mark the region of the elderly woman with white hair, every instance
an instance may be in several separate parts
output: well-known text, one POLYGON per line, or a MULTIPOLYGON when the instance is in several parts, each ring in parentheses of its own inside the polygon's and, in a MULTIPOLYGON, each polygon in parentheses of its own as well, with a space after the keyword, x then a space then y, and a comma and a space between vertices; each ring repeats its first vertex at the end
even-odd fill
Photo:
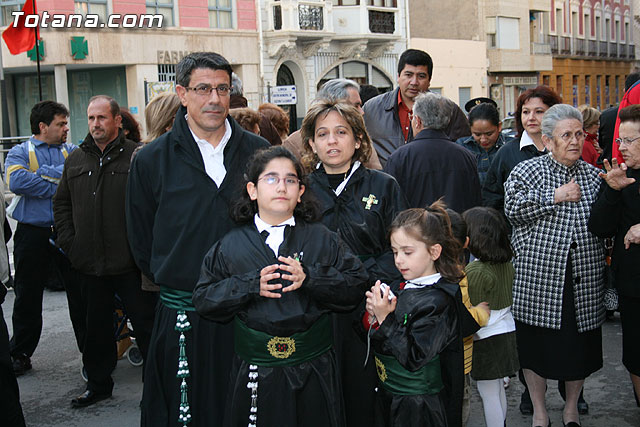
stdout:
POLYGON ((603 366, 601 325, 604 321, 603 286, 604 251, 601 242, 586 228, 592 205, 596 199, 601 183, 598 169, 580 159, 585 137, 581 113, 570 105, 558 104, 546 110, 541 123, 543 144, 550 153, 520 163, 514 168, 505 184, 505 213, 513 226, 512 244, 515 252, 515 270, 512 312, 514 316, 519 357, 534 405, 533 426, 547 426, 550 422, 545 405, 546 379, 564 380, 566 384, 566 401, 563 413, 563 425, 573 427, 579 427, 577 400, 585 378, 603 366))

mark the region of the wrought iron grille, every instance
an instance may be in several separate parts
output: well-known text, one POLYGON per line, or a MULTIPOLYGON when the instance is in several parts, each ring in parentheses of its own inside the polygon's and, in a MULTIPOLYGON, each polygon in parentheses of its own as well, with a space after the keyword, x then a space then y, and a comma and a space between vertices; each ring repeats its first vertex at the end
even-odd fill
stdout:
POLYGON ((379 33, 390 34, 394 33, 395 29, 395 13, 391 12, 386 12, 373 10, 369 10, 369 30, 373 33, 379 33))
POLYGON ((319 6, 300 4, 298 8, 299 20, 299 26, 301 30, 323 30, 323 7, 319 6))
POLYGON ((273 20, 274 30, 281 30, 282 28, 282 15, 281 6, 277 5, 273 7, 273 20))

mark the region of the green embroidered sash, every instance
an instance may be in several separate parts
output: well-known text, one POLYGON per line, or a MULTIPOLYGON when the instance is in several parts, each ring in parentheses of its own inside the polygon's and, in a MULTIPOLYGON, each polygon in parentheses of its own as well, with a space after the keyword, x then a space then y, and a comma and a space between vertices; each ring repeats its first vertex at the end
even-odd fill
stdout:
POLYGON ((240 358, 252 364, 260 366, 294 366, 313 359, 324 353, 332 347, 333 343, 331 322, 328 315, 324 315, 306 331, 297 333, 287 337, 274 336, 250 328, 236 316, 234 320, 234 334, 235 350, 240 358))
POLYGON ((439 357, 438 355, 424 366, 416 371, 412 372, 406 369, 399 363, 395 357, 376 353, 375 358, 376 368, 381 385, 388 391, 394 394, 402 395, 437 394, 443 387, 439 357))

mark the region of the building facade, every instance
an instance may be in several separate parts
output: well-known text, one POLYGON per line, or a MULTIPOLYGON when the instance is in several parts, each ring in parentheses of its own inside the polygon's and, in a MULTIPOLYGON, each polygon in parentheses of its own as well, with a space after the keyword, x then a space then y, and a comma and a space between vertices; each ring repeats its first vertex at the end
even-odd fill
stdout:
MULTIPOLYGON (((164 18, 162 28, 41 28, 44 51, 41 55, 41 67, 43 99, 54 99, 70 107, 71 141, 77 143, 85 137, 87 130, 86 108, 90 97, 97 94, 112 95, 123 107, 127 107, 144 127, 144 106, 157 91, 172 90, 175 77, 175 66, 184 55, 196 51, 215 51, 227 58, 235 71, 243 80, 245 95, 254 106, 260 101, 260 41, 255 0, 38 0, 38 13, 46 11, 50 14, 97 14, 100 18, 99 25, 108 21, 110 14, 161 14, 164 18)), ((35 51, 12 56, 2 42, 2 61, 4 72, 10 135, 30 135, 29 117, 30 109, 39 100, 35 58, 35 51)), ((12 21, 11 11, 22 9, 23 0, 0 0, 0 19, 4 26, 12 21)))
POLYGON ((562 97, 564 102, 575 106, 586 104, 602 109, 618 104, 624 94, 624 82, 627 75, 633 70, 636 56, 633 38, 633 14, 630 0, 570 0, 565 1, 551 0, 549 13, 543 17, 543 27, 545 39, 550 45, 553 58, 553 71, 541 73, 541 83, 554 88, 562 97))
POLYGON ((410 32, 409 47, 423 50, 429 53, 434 63, 430 90, 447 97, 463 107, 469 99, 482 96, 488 96, 486 44, 482 28, 482 20, 479 16, 479 1, 451 0, 440 2, 430 1, 427 8, 423 0, 409 0, 410 32))
POLYGON ((406 47, 406 25, 405 0, 259 0, 262 61, 261 72, 263 102, 274 101, 272 94, 277 86, 296 86, 296 101, 281 105, 289 112, 291 119, 290 130, 298 128, 319 87, 328 80, 339 77, 352 79, 361 84, 370 84, 383 91, 391 89, 395 84, 396 66, 399 55, 406 47))

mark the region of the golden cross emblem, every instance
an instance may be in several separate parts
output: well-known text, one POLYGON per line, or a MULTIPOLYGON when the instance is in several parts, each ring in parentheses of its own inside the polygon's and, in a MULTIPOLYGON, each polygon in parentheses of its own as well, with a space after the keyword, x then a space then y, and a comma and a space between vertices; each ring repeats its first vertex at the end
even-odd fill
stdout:
POLYGON ((365 209, 368 210, 370 210, 372 205, 375 204, 377 205, 378 204, 378 200, 377 200, 375 195, 371 194, 367 197, 363 197, 361 201, 366 203, 365 209))

